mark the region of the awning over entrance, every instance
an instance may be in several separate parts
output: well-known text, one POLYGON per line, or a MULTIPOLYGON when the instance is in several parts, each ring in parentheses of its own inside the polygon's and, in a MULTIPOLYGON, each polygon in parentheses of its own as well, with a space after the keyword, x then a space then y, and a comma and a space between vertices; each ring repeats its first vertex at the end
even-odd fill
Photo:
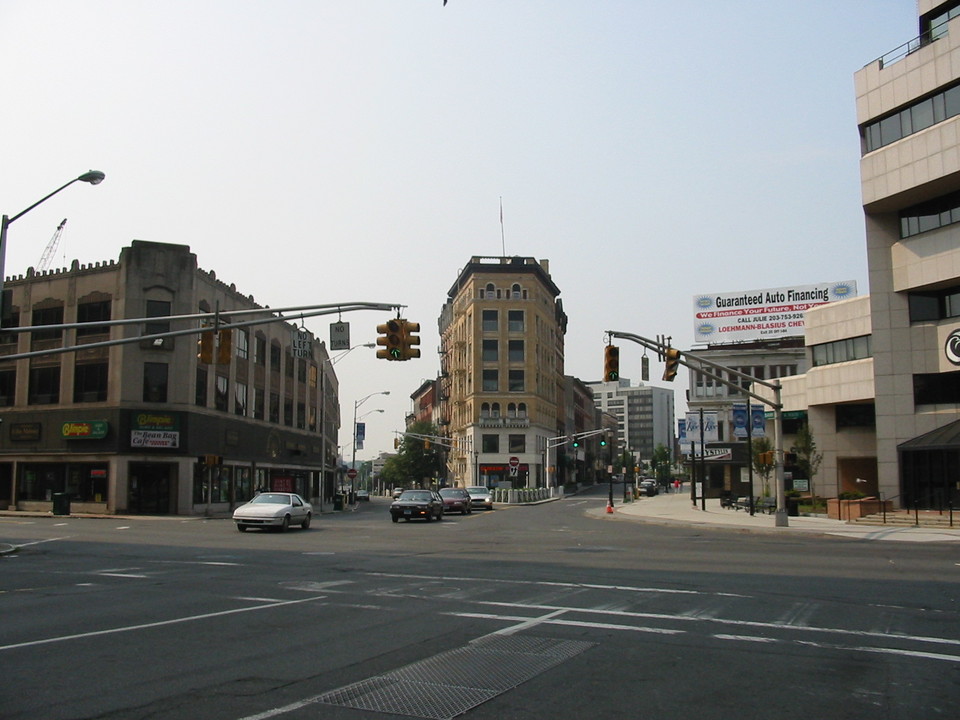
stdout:
POLYGON ((899 451, 918 451, 944 449, 960 449, 960 419, 944 426, 902 443, 897 446, 899 451))

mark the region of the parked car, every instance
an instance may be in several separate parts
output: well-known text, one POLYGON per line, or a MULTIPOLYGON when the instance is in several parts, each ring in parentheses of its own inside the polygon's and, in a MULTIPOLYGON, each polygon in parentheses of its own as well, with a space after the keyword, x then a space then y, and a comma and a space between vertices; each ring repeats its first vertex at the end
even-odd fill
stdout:
POLYGON ((650 479, 644 479, 639 484, 639 489, 642 494, 648 496, 656 496, 659 492, 659 486, 656 480, 650 479))
POLYGON ((296 493, 265 492, 255 495, 251 500, 234 511, 233 518, 239 531, 243 532, 252 527, 260 527, 285 531, 291 525, 298 525, 305 530, 309 528, 312 517, 312 506, 296 493))
POLYGON ((465 488, 471 499, 473 509, 484 509, 489 510, 493 509, 492 493, 490 489, 484 486, 469 486, 465 488))
POLYGON ((398 499, 404 491, 404 489, 402 488, 394 488, 392 492, 392 496, 394 500, 398 499))
POLYGON ((402 518, 409 520, 416 518, 422 518, 429 522, 435 518, 439 520, 443 520, 444 505, 443 500, 436 492, 429 490, 406 490, 391 504, 390 511, 392 521, 397 522, 402 518))
POLYGON ((472 502, 471 497, 465 489, 461 488, 443 488, 439 492, 444 504, 444 513, 454 512, 458 512, 462 515, 472 513, 472 502))
POLYGON ((368 490, 364 489, 358 489, 356 492, 356 497, 357 501, 370 501, 370 494, 368 490))

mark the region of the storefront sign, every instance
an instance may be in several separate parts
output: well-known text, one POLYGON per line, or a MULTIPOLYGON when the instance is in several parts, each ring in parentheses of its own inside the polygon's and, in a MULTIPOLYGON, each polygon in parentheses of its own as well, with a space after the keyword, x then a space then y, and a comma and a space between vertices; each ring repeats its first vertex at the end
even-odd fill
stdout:
POLYGON ((40 440, 41 434, 41 423, 13 423, 10 427, 10 441, 31 441, 35 442, 40 440))
POLYGON ((65 439, 103 439, 107 434, 110 425, 105 421, 78 422, 70 421, 62 424, 61 429, 61 437, 65 439))
POLYGON ((173 414, 155 413, 137 413, 133 418, 130 440, 131 447, 138 448, 170 449, 179 447, 179 417, 173 414))

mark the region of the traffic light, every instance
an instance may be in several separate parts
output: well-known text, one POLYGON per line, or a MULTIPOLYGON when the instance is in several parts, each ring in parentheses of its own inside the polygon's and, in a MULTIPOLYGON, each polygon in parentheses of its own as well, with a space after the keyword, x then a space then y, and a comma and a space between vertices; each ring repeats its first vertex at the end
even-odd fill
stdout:
POLYGON ((377 326, 377 331, 380 335, 375 343, 379 346, 384 346, 385 349, 378 349, 376 355, 378 359, 397 360, 402 360, 402 320, 398 319, 394 319, 377 326))
POLYGON ((420 344, 420 337, 414 334, 420 332, 420 324, 404 320, 400 320, 401 326, 401 355, 400 360, 405 360, 413 358, 419 358, 421 353, 419 348, 414 346, 420 344))
POLYGON ((665 381, 673 381, 677 373, 679 367, 681 354, 679 350, 668 347, 664 353, 666 363, 662 379, 665 381))
POLYGON ((232 354, 232 338, 233 336, 232 329, 228 328, 219 330, 217 334, 217 349, 216 364, 221 365, 230 365, 232 354))
POLYGON ((573 437, 572 442, 572 447, 575 448, 579 448, 580 443, 578 438, 573 437))
POLYGON ((211 331, 200 332, 197 342, 197 355, 199 363, 208 364, 213 364, 214 360, 215 332, 211 331))
POLYGON ((763 465, 775 465, 774 455, 774 451, 767 451, 765 452, 761 452, 757 454, 758 460, 758 464, 763 465))
POLYGON ((423 443, 423 449, 428 451, 431 447, 431 442, 429 439, 425 439, 423 443))
POLYGON ((604 435, 600 437, 600 446, 604 448, 607 444, 607 440, 605 435, 604 435))
POLYGON ((607 345, 604 352, 604 370, 603 381, 608 382, 617 381, 619 378, 619 346, 607 345))

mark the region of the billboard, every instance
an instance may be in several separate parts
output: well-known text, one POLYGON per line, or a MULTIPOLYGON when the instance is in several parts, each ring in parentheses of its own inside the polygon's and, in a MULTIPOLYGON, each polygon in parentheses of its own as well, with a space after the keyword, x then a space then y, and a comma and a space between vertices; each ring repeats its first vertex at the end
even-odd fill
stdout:
POLYGON ((755 290, 744 292, 695 295, 693 300, 695 317, 694 344, 722 344, 776 339, 804 335, 804 312, 813 307, 857 296, 856 281, 848 281, 755 290))

